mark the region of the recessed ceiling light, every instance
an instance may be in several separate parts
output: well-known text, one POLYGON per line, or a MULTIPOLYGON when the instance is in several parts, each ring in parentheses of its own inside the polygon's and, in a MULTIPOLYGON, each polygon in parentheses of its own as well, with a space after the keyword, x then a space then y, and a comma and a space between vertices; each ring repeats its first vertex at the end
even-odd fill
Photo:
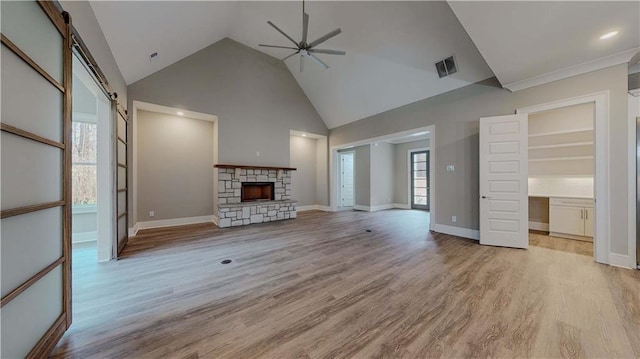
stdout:
POLYGON ((302 136, 302 137, 306 137, 307 135, 303 133, 302 136))
POLYGON ((603 40, 611 38, 615 36, 620 32, 618 31, 612 31, 600 36, 601 41, 602 40, 603 40))
POLYGON ((184 112, 179 111, 178 113, 177 111, 177 115, 182 116, 184 115, 184 112))

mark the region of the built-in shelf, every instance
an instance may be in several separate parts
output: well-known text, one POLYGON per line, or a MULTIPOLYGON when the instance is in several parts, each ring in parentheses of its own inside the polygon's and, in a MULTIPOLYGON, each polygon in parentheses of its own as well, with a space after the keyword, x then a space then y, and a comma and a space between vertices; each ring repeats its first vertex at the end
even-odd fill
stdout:
POLYGON ((528 147, 529 150, 536 149, 543 149, 556 148, 573 147, 591 145, 595 144, 594 143, 593 141, 588 141, 590 142, 578 142, 559 144, 548 145, 532 146, 528 147))
POLYGON ((548 136, 557 135, 568 134, 586 132, 593 132, 593 128, 584 128, 580 129, 575 129, 571 130, 557 131, 542 133, 531 133, 527 136, 529 137, 533 137, 548 136))
POLYGON ((564 161, 585 160, 593 160, 594 156, 575 156, 573 157, 554 157, 529 159, 528 161, 531 162, 537 162, 556 161, 564 161))

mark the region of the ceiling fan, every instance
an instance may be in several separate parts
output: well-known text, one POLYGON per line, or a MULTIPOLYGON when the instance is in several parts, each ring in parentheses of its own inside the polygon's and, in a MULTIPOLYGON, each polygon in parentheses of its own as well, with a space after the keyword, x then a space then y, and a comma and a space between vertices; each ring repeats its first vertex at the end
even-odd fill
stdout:
POLYGON ((305 58, 309 57, 325 69, 330 67, 314 54, 345 55, 346 51, 322 49, 317 49, 316 46, 341 33, 341 29, 338 28, 315 40, 307 44, 307 39, 309 20, 309 15, 305 12, 304 1, 303 1, 302 11, 303 17, 303 25, 302 40, 297 42, 274 24, 270 21, 266 22, 293 43, 296 47, 259 44, 259 46, 266 47, 288 49, 295 50, 295 52, 282 59, 283 61, 295 55, 300 54, 300 72, 303 72, 305 58))

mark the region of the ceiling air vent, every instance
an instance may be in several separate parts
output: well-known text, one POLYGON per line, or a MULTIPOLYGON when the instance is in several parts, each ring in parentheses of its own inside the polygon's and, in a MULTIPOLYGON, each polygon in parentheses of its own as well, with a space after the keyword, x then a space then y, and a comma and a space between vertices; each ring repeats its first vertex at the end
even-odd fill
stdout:
POLYGON ((451 56, 435 64, 439 77, 442 78, 450 75, 457 72, 457 67, 453 56, 451 56))

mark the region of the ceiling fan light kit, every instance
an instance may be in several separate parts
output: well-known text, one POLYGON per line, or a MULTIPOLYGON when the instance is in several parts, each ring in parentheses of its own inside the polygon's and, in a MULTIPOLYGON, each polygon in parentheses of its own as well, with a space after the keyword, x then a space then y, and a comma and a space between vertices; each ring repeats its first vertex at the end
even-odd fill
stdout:
POLYGON ((305 58, 309 58, 326 70, 330 67, 315 55, 317 54, 340 55, 345 55, 346 51, 323 49, 319 49, 315 47, 321 44, 341 33, 341 29, 338 28, 307 44, 308 27, 309 23, 309 16, 304 9, 304 0, 303 1, 303 27, 302 38, 300 42, 296 42, 294 39, 279 28, 271 21, 267 21, 268 24, 294 44, 296 47, 260 44, 258 45, 264 47, 288 49, 296 51, 282 59, 283 62, 292 56, 299 55, 300 59, 299 71, 303 72, 304 68, 305 58))

